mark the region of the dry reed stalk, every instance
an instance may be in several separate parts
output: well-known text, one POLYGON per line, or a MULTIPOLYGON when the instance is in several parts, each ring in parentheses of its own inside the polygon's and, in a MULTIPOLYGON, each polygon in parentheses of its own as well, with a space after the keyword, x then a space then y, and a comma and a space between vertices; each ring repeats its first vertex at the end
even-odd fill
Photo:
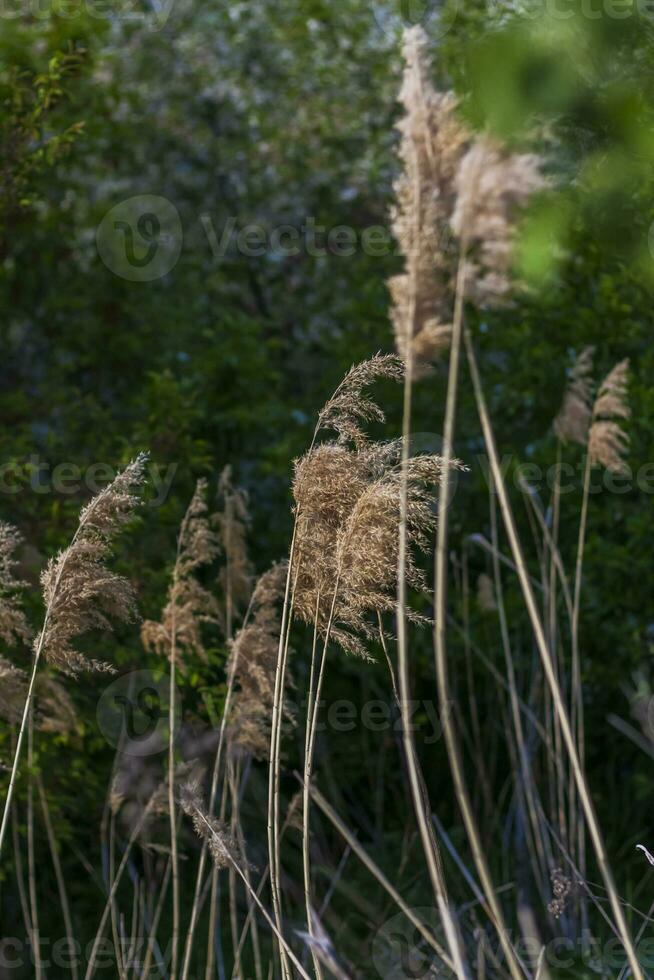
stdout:
MULTIPOLYGON (((277 607, 282 596, 287 573, 286 563, 276 564, 259 578, 251 598, 242 628, 230 643, 230 655, 228 665, 228 692, 224 709, 217 758, 219 760, 226 723, 230 725, 229 742, 233 748, 261 759, 268 758, 270 743, 270 720, 274 699, 277 659, 277 640, 280 630, 279 614, 277 607)), ((216 893, 217 878, 213 869, 212 896, 216 893)))
POLYGON ((541 829, 536 805, 537 791, 534 784, 520 710, 517 685, 507 617, 504 602, 501 572, 498 556, 499 545, 495 494, 492 481, 489 486, 491 526, 491 540, 494 548, 493 559, 494 592, 505 660, 506 674, 509 687, 509 701, 511 708, 511 717, 515 734, 519 776, 521 782, 529 818, 532 847, 532 860, 535 856, 535 879, 538 884, 546 872, 546 859, 543 847, 541 829))
MULTIPOLYGON (((122 953, 123 949, 120 938, 119 931, 118 910, 115 898, 111 902, 110 909, 111 927, 117 968, 120 980, 126 980, 125 968, 123 962, 122 953)), ((115 829, 116 807, 112 805, 110 814, 109 825, 108 852, 109 852, 108 882, 109 892, 111 892, 115 873, 115 829)))
POLYGON ((14 864, 20 905, 26 931, 30 944, 34 943, 32 928, 28 890, 25 884, 19 834, 17 809, 14 801, 11 808, 11 820, 12 840, 14 855, 14 864))
POLYGON ((34 759, 34 729, 32 711, 28 719, 28 742, 27 759, 28 779, 27 802, 27 842, 28 864, 28 883, 32 929, 32 933, 34 944, 34 964, 36 980, 42 980, 44 975, 41 954, 39 921, 36 884, 36 864, 34 844, 34 781, 33 777, 34 759))
POLYGON ((573 733, 559 684, 553 667, 546 635, 541 621, 501 468, 493 430, 486 402, 472 341, 467 330, 463 334, 474 393, 492 473, 497 487, 503 519, 518 572, 520 583, 546 680, 550 690, 555 710, 559 718, 563 739, 570 761, 577 790, 604 883, 607 891, 618 934, 626 952, 635 980, 644 980, 643 975, 618 896, 601 832, 584 773, 581 767, 573 733))
POLYGON ((397 348, 405 361, 399 528, 397 563, 397 633, 398 675, 403 744, 406 758, 413 805, 438 909, 445 931, 449 951, 459 980, 466 980, 469 973, 454 920, 449 905, 440 852, 434 837, 419 773, 408 712, 410 695, 408 658, 406 565, 408 554, 407 540, 408 510, 407 503, 413 381, 450 341, 450 271, 443 233, 452 203, 454 174, 462 140, 462 133, 455 120, 453 97, 441 96, 433 90, 429 78, 426 36, 420 27, 404 32, 405 73, 400 97, 406 111, 399 127, 402 135, 400 150, 403 172, 395 187, 397 205, 393 226, 405 260, 405 272, 389 282, 397 348))
MULTIPOLYGON (((222 501, 222 509, 213 518, 218 527, 222 551, 225 559, 219 577, 225 602, 225 633, 228 643, 232 641, 234 613, 240 605, 246 602, 251 592, 251 568, 247 553, 246 540, 246 530, 249 519, 246 493, 232 485, 231 465, 223 469, 219 481, 218 491, 222 501)), ((212 866, 207 956, 205 975, 206 980, 212 980, 214 972, 214 938, 217 918, 218 884, 217 870, 212 866)), ((230 871, 229 881, 230 893, 230 910, 233 905, 232 897, 235 884, 234 872, 230 871)), ((216 757, 216 766, 220 765, 218 750, 216 757)), ((213 803, 210 798, 210 813, 213 813, 213 803)), ((217 781, 218 774, 215 767, 217 781)))
POLYGON ((285 939, 277 930, 274 922, 264 907, 255 891, 249 884, 242 867, 245 862, 244 856, 239 853, 237 845, 223 823, 207 815, 201 805, 197 789, 193 784, 183 787, 181 799, 182 807, 192 820, 195 829, 199 836, 207 839, 211 855, 218 869, 233 867, 247 889, 268 924, 285 950, 287 956, 304 980, 311 980, 285 939))
MULTIPOLYGON (((250 927, 254 928, 254 916, 256 907, 253 900, 244 923, 241 933, 238 946, 239 954, 242 952, 250 927)), ((299 793, 291 801, 283 824, 280 831, 280 844, 283 839, 286 831, 291 822, 294 817, 296 808, 299 804, 299 793)), ((266 865, 256 889, 257 896, 260 897, 269 877, 270 866, 266 865)), ((237 980, 233 971, 231 980, 237 980)))
MULTIPOLYGON (((619 475, 624 473, 625 465, 624 458, 628 444, 628 437, 616 420, 630 418, 630 411, 627 399, 627 389, 629 361, 625 359, 616 365, 603 381, 590 411, 587 427, 587 452, 584 473, 582 501, 576 557, 572 625, 572 695, 571 724, 576 737, 581 768, 585 766, 585 743, 583 697, 581 679, 581 662, 579 646, 579 623, 583 566, 592 466, 602 465, 610 471, 619 475)), ((582 874, 586 874, 585 835, 583 821, 576 819, 571 796, 571 826, 577 830, 575 843, 578 849, 578 858, 582 874)), ((589 387, 585 397, 588 406, 590 391, 589 387)))
POLYGON ((42 655, 61 670, 74 674, 84 669, 107 670, 109 665, 89 660, 73 648, 72 639, 92 629, 111 629, 111 619, 128 620, 133 616, 135 606, 132 588, 125 579, 107 569, 103 563, 109 555, 112 538, 130 519, 138 502, 136 491, 143 484, 146 455, 141 454, 103 490, 82 509, 77 530, 69 546, 54 559, 50 560, 42 576, 43 592, 46 606, 42 629, 35 641, 33 662, 0 829, 0 854, 5 836, 23 742, 32 702, 38 666, 42 655))
MULTIPOLYGON (((425 941, 449 969, 455 971, 455 965, 448 953, 435 938, 427 927, 403 899, 381 870, 367 853, 357 839, 350 831, 322 794, 314 786, 310 786, 310 793, 313 800, 338 831, 351 849, 416 929, 425 941)), ((296 778, 302 783, 300 775, 296 773, 296 778)))
MULTIPOLYGON (((315 547, 316 538, 305 534, 303 542, 297 540, 302 531, 300 521, 304 520, 303 507, 312 499, 309 494, 305 500, 297 499, 286 581, 276 668, 271 731, 268 807, 268 840, 271 890, 276 927, 276 933, 282 934, 281 895, 279 883, 279 796, 281 736, 291 623, 297 591, 299 600, 299 616, 311 623, 315 604, 316 581, 310 575, 308 584, 298 586, 300 567, 297 560, 298 544, 302 543, 302 553, 313 542, 313 552, 320 560, 319 569, 322 574, 329 565, 315 547)), ((369 360, 351 368, 320 412, 309 449, 304 459, 311 459, 319 432, 328 428, 338 432, 339 444, 350 442, 362 448, 368 443, 360 424, 372 419, 383 421, 383 414, 377 405, 365 396, 365 389, 379 377, 397 378, 400 374, 400 366, 397 358, 378 354, 369 360)), ((339 641, 360 653, 361 647, 350 631, 339 631, 339 641)), ((288 977, 289 971, 283 945, 279 945, 284 977, 288 977)), ((361 609, 351 605, 348 610, 358 625, 362 620, 361 609)), ((305 561, 305 569, 311 565, 305 561)))
POLYGON ((97 956, 114 900, 128 862, 132 849, 147 821, 156 812, 165 812, 165 802, 168 795, 165 785, 153 793, 134 824, 124 849, 123 854, 110 887, 97 931, 91 949, 84 980, 89 980, 95 974, 97 956))
POLYGON ((140 974, 141 980, 149 980, 150 976, 150 968, 155 947, 158 927, 164 905, 172 870, 171 860, 168 859, 156 906, 150 927, 148 936, 148 940, 145 957, 140 974))
MULTIPOLYGON (((225 566, 219 577, 225 600, 225 632, 229 643, 232 639, 233 619, 234 610, 250 595, 250 603, 245 617, 247 621, 250 608, 257 598, 257 589, 251 594, 251 567, 247 555, 245 540, 246 529, 249 518, 245 493, 232 485, 231 467, 225 467, 220 478, 219 491, 222 501, 222 508, 212 519, 218 530, 218 540, 225 559, 225 566)), ((203 839, 196 877, 191 913, 186 939, 180 980, 187 980, 194 937, 199 911, 199 905, 207 856, 207 844, 203 839)), ((227 722, 230 715, 235 676, 233 670, 228 669, 226 697, 212 773, 209 801, 209 814, 213 813, 217 791, 227 722)), ((215 910, 216 892, 215 875, 212 870, 212 881, 210 905, 210 920, 215 922, 215 910)), ((213 944, 210 939, 211 947, 208 951, 207 968, 211 966, 213 959, 213 944)))
POLYGON ((206 501, 207 485, 205 480, 199 480, 178 532, 176 558, 168 594, 168 601, 163 611, 161 622, 145 621, 142 626, 141 634, 144 647, 167 657, 169 665, 168 786, 173 898, 173 926, 170 980, 177 980, 180 928, 180 885, 174 776, 175 769, 176 669, 184 669, 184 658, 194 654, 207 659, 202 637, 202 624, 218 622, 218 609, 214 597, 199 584, 196 576, 199 569, 211 563, 219 552, 218 536, 211 530, 206 501))
MULTIPOLYGON (((367 656, 362 639, 374 636, 368 615, 380 615, 394 607, 392 595, 398 572, 399 541, 397 531, 403 488, 408 544, 425 545, 433 523, 427 488, 438 481, 440 462, 436 456, 415 457, 397 466, 398 445, 365 444, 359 435, 359 446, 355 449, 328 442, 311 450, 297 465, 293 494, 303 518, 298 525, 297 580, 294 592, 295 609, 308 621, 313 614, 313 643, 305 739, 303 845, 305 897, 309 935, 312 939, 309 851, 309 817, 310 801, 307 788, 311 781, 318 712, 330 639, 348 651, 367 656), (318 637, 322 647, 319 663, 315 660, 318 637)), ((401 565, 407 582, 420 589, 425 584, 409 551, 401 565)), ((309 942, 317 975, 322 976, 318 953, 309 942)))
MULTIPOLYGON (((448 510, 451 500, 452 449, 456 411, 464 300, 466 295, 487 306, 504 300, 509 289, 508 270, 513 229, 510 219, 513 209, 542 183, 534 158, 508 154, 486 137, 472 139, 450 127, 440 144, 429 133, 440 134, 442 118, 433 118, 427 109, 436 102, 442 106, 442 99, 431 90, 425 53, 426 38, 421 28, 414 28, 404 34, 407 63, 405 94, 408 119, 415 118, 408 131, 422 130, 421 144, 414 138, 407 141, 407 187, 414 187, 407 210, 409 226, 416 228, 414 242, 421 242, 424 216, 420 198, 424 172, 428 173, 427 184, 446 208, 436 224, 446 220, 458 239, 453 319, 443 439, 442 481, 439 498, 435 564, 435 615, 434 640, 441 718, 456 792, 487 903, 514 980, 523 975, 508 938, 471 808, 454 726, 448 708, 451 701, 447 668, 446 639, 446 601, 448 510), (438 149, 432 158, 417 152, 421 145, 438 149)), ((406 603, 402 566, 406 550, 403 515, 400 524, 400 566, 398 576, 398 655, 401 698, 408 695, 408 669, 405 613, 406 603)), ((411 325, 419 314, 422 280, 414 263, 407 259, 407 302, 404 307, 411 325)), ((411 765, 411 750, 407 747, 413 797, 426 855, 429 845, 421 812, 419 784, 411 765)), ((408 355, 405 386, 404 435, 407 444, 410 431, 412 356, 408 355)), ((449 288, 445 288, 445 304, 451 303, 452 247, 447 252, 440 244, 439 268, 450 267, 449 288)), ((448 917, 439 880, 431 871, 442 914, 448 917)), ((449 937, 453 953, 457 946, 456 936, 449 937)), ((464 976, 462 963, 457 962, 457 971, 464 976)), ((442 305, 442 293, 435 293, 442 305)))
MULTIPOLYGON (((557 439, 557 480, 554 491, 554 500, 558 514, 559 499, 558 474, 560 469, 561 449, 563 443, 573 442, 586 448, 592 419, 593 397, 592 371, 594 347, 586 347, 580 354, 571 371, 562 406, 554 422, 553 426, 557 439)), ((578 615, 574 600, 570 608, 572 653, 571 722, 579 742, 579 727, 583 714, 578 643, 578 615)), ((574 779, 570 772, 568 791, 568 826, 565 825, 565 816, 559 816, 559 825, 564 838, 568 836, 571 841, 578 841, 582 847, 584 828, 577 809, 574 779)), ((588 454, 583 483, 581 525, 585 528, 587 508, 587 496, 590 472, 588 454)), ((550 637, 554 637, 555 605, 551 599, 550 625, 550 637)), ((556 738, 560 738, 559 725, 555 715, 554 722, 556 738)), ((563 805, 561 790, 559 786, 559 813, 563 805)), ((580 548, 578 543, 578 565, 580 548)), ((585 916, 585 907, 582 912, 585 916)))
POLYGON ((446 401, 443 437, 443 473, 438 504, 438 516, 434 571, 435 590, 434 601, 434 645, 439 697, 439 710, 457 799, 486 901, 485 908, 496 930, 513 980, 522 980, 523 973, 508 935, 500 905, 498 901, 473 813, 465 778, 458 742, 449 706, 452 700, 448 674, 446 640, 447 616, 447 564, 449 509, 451 502, 451 484, 450 471, 458 390, 459 365, 463 324, 463 306, 465 293, 466 267, 464 258, 467 248, 467 238, 461 242, 461 257, 457 279, 455 309, 446 401))
MULTIPOLYGON (((40 774, 37 774, 36 781, 48 843, 53 864, 66 935, 68 946, 71 951, 75 949, 74 933, 67 892, 63 871, 57 848, 57 845, 46 795, 40 774)), ((78 980, 79 973, 78 969, 77 958, 73 955, 70 960, 70 968, 73 980, 78 980)))
MULTIPOLYGON (((255 974, 256 980, 263 980, 263 971, 258 926, 255 915, 255 904, 252 894, 253 889, 249 864, 245 863, 243 869, 247 884, 245 892, 248 909, 247 920, 251 922, 252 928, 252 946, 255 965, 255 974)), ((232 832, 236 839, 240 853, 245 853, 246 848, 242 825, 238 809, 235 810, 232 832)), ((242 930, 235 948, 234 964, 239 963, 242 949, 242 939, 244 930, 242 930)), ((242 782, 245 784, 249 770, 249 764, 242 782)), ((243 791, 239 790, 237 794, 237 806, 243 791)), ((259 888, 256 893, 259 894, 259 888)), ((235 969, 234 965, 233 974, 235 969)))

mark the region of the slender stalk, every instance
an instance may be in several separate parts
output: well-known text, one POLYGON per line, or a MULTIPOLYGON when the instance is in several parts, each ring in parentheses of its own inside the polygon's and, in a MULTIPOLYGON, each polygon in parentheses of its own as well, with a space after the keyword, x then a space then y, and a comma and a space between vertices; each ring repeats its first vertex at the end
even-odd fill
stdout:
MULTIPOLYGON (((412 924, 427 943, 437 954, 446 966, 456 972, 454 962, 448 953, 438 942, 415 912, 404 900, 348 828, 322 794, 314 786, 310 786, 311 797, 320 809, 335 827, 352 850, 412 924)), ((296 778, 301 782, 301 776, 296 772, 296 778)))
MULTIPOLYGON (((235 969, 240 976, 241 970, 240 954, 238 948, 238 941, 239 935, 236 896, 236 872, 230 864, 229 873, 229 903, 231 935, 235 969)), ((231 759, 228 763, 228 775, 227 780, 229 788, 230 804, 230 830, 235 840, 237 836, 236 828, 238 821, 238 792, 237 783, 240 779, 240 775, 236 775, 234 763, 231 759)))
MULTIPOLYGON (((170 980, 176 980, 180 923, 180 897, 179 860, 177 842, 177 825, 174 776, 175 768, 175 759, 174 746, 176 733, 175 728, 175 706, 176 644, 176 619, 175 612, 176 598, 173 598, 173 610, 171 620, 171 636, 169 690, 169 728, 168 751, 168 802, 170 829, 173 906, 173 923, 170 980)), ((175 570, 175 586, 176 582, 177 570, 175 570)))
POLYGON ((33 723, 33 713, 30 712, 28 723, 28 754, 27 758, 28 770, 27 817, 28 884, 30 903, 34 958, 35 974, 36 980, 42 980, 44 974, 41 956, 39 922, 36 883, 36 871, 34 841, 34 783, 32 771, 34 765, 33 742, 34 738, 33 723))
POLYGON ((47 837, 57 884, 59 899, 62 911, 68 946, 71 954, 70 966, 73 980, 78 980, 78 966, 76 956, 74 955, 75 941, 65 881, 58 852, 48 804, 41 777, 37 773, 36 780, 47 837))
MULTIPOLYGON (((271 892, 275 922, 275 936, 283 936, 281 893, 279 883, 279 792, 280 770, 281 723, 283 716, 283 703, 292 610, 291 587, 291 574, 295 552, 298 515, 296 514, 290 550, 283 605, 271 722, 271 739, 269 773, 267 826, 271 892)), ((279 951, 284 979, 290 980, 290 971, 283 941, 279 941, 279 951)))
MULTIPOLYGON (((248 890, 253 900, 259 908, 266 921, 275 934, 279 942, 284 948, 287 956, 292 962, 304 980, 312 980, 308 975, 280 932, 279 933, 272 919, 261 902, 256 892, 249 884, 245 875, 239 865, 227 851, 226 853, 229 862, 241 879, 248 890)), ((202 820, 212 835, 215 833, 212 826, 201 811, 197 810, 196 812, 199 819, 202 820)))
POLYGON ((530 821, 533 844, 539 865, 536 877, 539 885, 547 871, 535 799, 535 792, 519 705, 517 687, 508 624, 504 602, 500 565, 498 557, 498 541, 497 512, 493 482, 490 486, 491 538, 494 546, 493 561, 493 570, 497 608, 509 690, 509 698, 513 727, 515 732, 519 771, 530 821))
POLYGON ((124 852, 109 891, 99 925, 94 939, 84 980, 90 980, 95 971, 95 965, 102 937, 110 914, 111 906, 129 859, 130 852, 150 813, 152 807, 153 799, 151 799, 136 822, 126 844, 124 852))
POLYGON ((149 932, 146 954, 140 976, 146 980, 149 978, 151 962, 155 948, 157 931, 169 885, 172 867, 170 859, 166 863, 166 868, 155 910, 149 932))
MULTIPOLYGON (((305 737, 303 804, 302 839, 304 893, 308 933, 314 938, 314 929, 311 899, 310 836, 310 799, 308 791, 308 785, 312 775, 314 746, 316 730, 316 720, 319 707, 326 655, 327 639, 325 642, 319 668, 317 685, 314 700, 314 678, 316 671, 316 655, 318 635, 318 621, 321 595, 318 589, 314 623, 307 707, 305 737)), ((317 978, 322 978, 322 966, 313 945, 309 945, 317 978)), ((334 604, 333 602, 327 634, 331 626, 334 604)))
MULTIPOLYGON (((62 576, 68 561, 64 560, 61 564, 53 586, 51 597, 46 609, 42 627, 34 655, 31 673, 18 737, 11 770, 10 780, 4 807, 2 822, 0 826, 0 856, 7 829, 12 798, 17 777, 22 746, 33 699, 36 675, 43 649, 46 631, 55 599, 62 576)), ((81 520, 71 542, 71 547, 76 541, 81 531, 86 524, 86 520, 81 520)))
MULTIPOLYGON (((581 679, 581 665, 579 643, 579 624, 584 553, 588 514, 591 470, 591 455, 587 450, 584 474, 583 491, 578 538, 575 572, 572 624, 572 673, 571 696, 571 720, 573 731, 576 736, 581 768, 585 769, 585 748, 583 694, 581 679)), ((570 793, 570 837, 571 847, 577 846, 578 851, 577 858, 582 876, 586 876, 585 830, 583 821, 575 811, 574 802, 574 793, 570 793)), ((585 914, 585 905, 582 905, 582 914, 585 914)))
POLYGON ((14 854, 14 861, 19 900, 27 934, 31 945, 33 945, 33 938, 28 891, 25 884, 19 834, 17 810, 15 803, 11 806, 11 819, 12 839, 14 854))
POLYGON ((441 721, 457 799, 487 904, 487 909, 497 933, 513 980, 522 980, 523 974, 508 935, 500 905, 498 901, 472 810, 450 706, 452 699, 449 685, 446 638, 447 622, 447 568, 449 509, 452 498, 451 467, 457 402, 465 288, 465 266, 466 244, 463 240, 461 247, 457 278, 443 435, 442 472, 438 506, 438 518, 434 573, 435 588, 434 611, 434 646, 441 721))
MULTIPOLYGON (((402 725, 402 736, 414 809, 432 886, 447 939, 448 946, 459 980, 466 980, 469 976, 456 925, 450 909, 440 853, 428 814, 430 809, 418 770, 409 706, 410 696, 407 618, 406 614, 407 598, 406 566, 408 555, 408 464, 411 446, 412 383, 413 357, 409 341, 405 372, 402 435, 402 447, 397 582, 397 641, 399 702, 402 725)), ((412 312, 410 319, 411 324, 414 317, 412 312)))
MULTIPOLYGON (((111 903, 111 923, 117 969, 121 980, 125 980, 125 971, 122 959, 122 949, 119 936, 117 903, 114 897, 111 903)), ((109 827, 109 892, 111 890, 115 869, 115 829, 116 815, 113 809, 111 811, 109 827)))
POLYGON ((559 718, 563 738, 569 757, 577 789, 600 870, 607 892, 620 940, 624 946, 635 980, 645 980, 619 899, 593 803, 581 764, 570 722, 553 666, 543 625, 541 621, 501 469, 497 448, 484 394, 473 344, 469 332, 464 330, 464 340, 473 388, 488 455, 498 493, 504 523, 511 547, 534 636, 546 679, 550 689, 555 710, 559 718))
MULTIPOLYGON (((218 869, 212 861, 210 876, 210 906, 207 936, 207 949, 205 975, 205 980, 213 980, 215 969, 215 952, 216 932, 218 916, 218 904, 219 886, 218 869)), ((221 802, 220 817, 221 821, 225 821, 228 793, 228 773, 226 769, 223 775, 223 783, 221 793, 221 802)))
MULTIPOLYGON (((180 975, 180 980, 187 980, 189 971, 194 935, 199 915, 200 900, 203 884, 205 868, 208 856, 208 849, 207 842, 203 840, 199 860, 190 919, 186 938, 183 963, 180 975)), ((227 724, 231 708, 237 663, 236 659, 227 679, 227 687, 216 752, 214 761, 209 799, 209 815, 213 814, 216 798, 227 724)))

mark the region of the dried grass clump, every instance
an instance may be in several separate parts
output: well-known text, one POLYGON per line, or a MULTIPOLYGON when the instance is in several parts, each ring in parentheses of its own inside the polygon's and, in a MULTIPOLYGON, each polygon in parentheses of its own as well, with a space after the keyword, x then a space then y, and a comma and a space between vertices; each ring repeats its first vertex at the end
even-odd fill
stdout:
POLYGON ((584 447, 588 439, 589 429, 592 416, 592 393, 593 389, 592 374, 594 347, 590 346, 582 350, 572 369, 561 409, 555 419, 553 426, 556 437, 565 443, 574 442, 584 447))
POLYGON ((400 96, 405 112, 397 127, 401 135, 399 154, 403 170, 394 187, 396 203, 392 215, 393 231, 405 260, 405 271, 391 279, 388 284, 392 300, 392 315, 397 349, 405 362, 411 353, 413 377, 421 375, 450 343, 452 308, 451 284, 453 265, 449 220, 454 205, 456 172, 468 135, 456 116, 456 99, 452 93, 442 94, 434 90, 430 78, 431 66, 427 51, 427 38, 423 29, 417 26, 405 32, 403 49, 406 64, 400 96))
POLYGON ((66 673, 74 675, 83 670, 113 671, 109 664, 89 659, 73 647, 72 640, 92 629, 111 630, 113 620, 129 622, 135 614, 135 601, 132 586, 125 578, 108 570, 104 564, 109 555, 113 537, 131 518, 139 501, 137 493, 144 481, 145 454, 141 454, 81 511, 78 529, 70 546, 49 562, 42 575, 43 592, 47 610, 43 630, 35 642, 35 647, 42 650, 49 662, 66 673))
MULTIPOLYGON (((144 648, 170 660, 174 646, 185 655, 195 654, 206 662, 206 651, 202 634, 203 624, 219 622, 219 610, 215 597, 197 581, 196 573, 200 568, 212 562, 220 552, 220 543, 217 534, 211 529, 206 499, 207 493, 207 484, 205 480, 199 480, 179 531, 177 556, 168 595, 168 600, 162 614, 161 622, 146 621, 142 624, 141 637, 144 648)), ((179 667, 184 668, 184 656, 178 659, 179 667)))
POLYGON ((511 154, 495 140, 483 135, 474 140, 462 160, 456 176, 457 198, 451 221, 453 231, 471 253, 466 265, 466 296, 481 307, 491 307, 504 304, 512 287, 510 272, 512 251, 516 228, 515 213, 521 209, 532 195, 547 186, 541 172, 539 157, 534 154, 511 154))
POLYGON ((231 643, 228 672, 236 687, 230 722, 230 742, 259 759, 269 758, 271 720, 273 707, 279 636, 281 624, 278 606, 284 594, 287 572, 287 562, 281 562, 274 565, 259 578, 252 597, 247 624, 239 631, 231 643))
POLYGON ((26 585, 14 577, 14 569, 17 563, 14 554, 22 540, 18 531, 10 524, 0 522, 0 639, 4 645, 10 646, 20 641, 29 642, 31 632, 24 614, 19 607, 17 593, 26 585))
POLYGON ((625 359, 616 365, 602 383, 594 404, 589 440, 589 453, 591 465, 601 465, 610 471, 623 476, 628 470, 625 458, 629 443, 629 437, 619 425, 615 419, 628 419, 631 414, 627 399, 629 360, 625 359))

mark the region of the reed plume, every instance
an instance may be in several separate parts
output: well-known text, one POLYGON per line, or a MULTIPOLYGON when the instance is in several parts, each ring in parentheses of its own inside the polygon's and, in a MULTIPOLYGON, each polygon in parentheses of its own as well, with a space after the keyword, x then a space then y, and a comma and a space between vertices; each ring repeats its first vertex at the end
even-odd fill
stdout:
POLYGON ((623 476, 627 470, 625 457, 628 449, 629 437, 615 420, 629 418, 631 413, 627 398, 629 360, 625 359, 617 364, 606 377, 600 387, 594 404, 588 444, 591 465, 601 465, 610 471, 623 476))
POLYGON ((333 394, 320 410, 311 449, 320 430, 331 429, 338 434, 338 444, 352 443, 358 447, 365 445, 369 439, 361 424, 376 421, 382 423, 386 420, 381 407, 365 393, 370 385, 382 378, 398 381, 402 379, 404 371, 401 360, 397 356, 378 353, 372 357, 351 367, 333 394))
POLYGON ((230 833, 228 826, 224 822, 210 815, 204 810, 200 795, 198 784, 194 782, 182 785, 179 795, 181 807, 191 819, 195 830, 199 837, 207 842, 215 866, 219 869, 229 868, 235 860, 242 866, 244 860, 239 851, 237 843, 230 833))
POLYGON ((144 481, 145 454, 141 454, 81 511, 78 529, 70 546, 48 562, 41 578, 46 611, 44 626, 35 643, 35 648, 43 652, 50 663, 65 673, 74 675, 84 670, 114 671, 109 663, 89 659, 74 647, 72 641, 92 629, 111 630, 113 620, 128 622, 133 619, 136 610, 134 593, 131 584, 122 576, 109 570, 105 564, 110 552, 113 538, 132 517, 139 501, 138 492, 144 481))
POLYGON ((537 155, 512 153, 491 137, 482 134, 474 138, 462 159, 456 175, 456 202, 451 218, 451 225, 455 234, 465 246, 465 297, 483 308, 502 305, 516 285, 510 274, 513 248, 516 232, 516 216, 533 194, 548 185, 541 171, 541 160, 537 155))
POLYGON ((287 571, 287 562, 279 562, 261 576, 257 582, 250 603, 248 620, 231 642, 228 666, 228 675, 235 688, 232 711, 229 719, 231 744, 259 759, 269 759, 271 714, 273 706, 279 632, 281 627, 279 604, 283 597, 287 571))
MULTIPOLYGON (((383 614, 393 610, 397 570, 399 516, 402 469, 399 461, 401 442, 370 443, 357 450, 331 441, 317 445, 296 463, 293 492, 298 518, 296 547, 292 570, 294 607, 296 617, 317 627, 318 635, 332 640, 348 652, 370 660, 364 641, 376 636, 376 627, 369 620, 371 614, 383 614)), ((411 457, 407 463, 410 544, 424 549, 434 525, 432 498, 441 473, 439 457, 432 455, 411 457)), ((410 551, 406 565, 409 585, 422 590, 426 584, 410 551)))
POLYGON ((143 485, 146 454, 140 454, 103 490, 82 509, 77 530, 70 545, 55 558, 50 560, 42 576, 43 592, 46 608, 42 629, 34 642, 34 657, 0 830, 0 852, 5 837, 21 751, 32 701, 38 665, 42 655, 65 673, 76 674, 83 669, 112 670, 108 664, 87 658, 73 647, 72 640, 91 629, 110 630, 112 618, 128 622, 135 610, 133 591, 126 579, 108 570, 103 564, 109 556, 113 537, 130 520, 139 501, 137 491, 143 485))
POLYGON ((455 199, 455 180, 460 158, 467 139, 467 133, 456 117, 456 97, 451 93, 436 92, 430 78, 431 67, 427 53, 427 36, 419 25, 404 33, 405 70, 400 95, 404 113, 397 126, 401 136, 399 150, 402 170, 394 185, 395 203, 392 213, 392 228, 404 259, 404 271, 388 281, 392 302, 391 318, 393 323, 397 350, 405 361, 411 357, 414 378, 426 372, 430 364, 449 346, 453 311, 451 283, 454 265, 449 222, 455 199))
POLYGON ((592 395, 593 389, 592 374, 594 347, 588 346, 582 350, 572 369, 561 408, 553 423, 554 432, 561 443, 574 442, 585 447, 587 442, 592 415, 592 395))
POLYGON ((0 522, 0 639, 5 646, 11 646, 18 642, 28 643, 31 635, 28 623, 19 605, 19 594, 26 584, 15 578, 14 569, 17 563, 14 553, 23 541, 19 533, 11 524, 0 522))
POLYGON ((0 717, 10 725, 16 725, 21 719, 24 707, 27 690, 28 678, 25 672, 0 656, 0 717))
POLYGON ((141 638, 145 649, 171 661, 175 653, 175 664, 183 671, 189 658, 195 656, 205 662, 207 658, 202 626, 219 622, 220 614, 217 600, 197 579, 197 572, 216 558, 220 551, 219 538, 210 525, 207 502, 207 481, 199 480, 180 529, 176 561, 168 593, 168 600, 159 621, 145 620, 141 628, 141 638))

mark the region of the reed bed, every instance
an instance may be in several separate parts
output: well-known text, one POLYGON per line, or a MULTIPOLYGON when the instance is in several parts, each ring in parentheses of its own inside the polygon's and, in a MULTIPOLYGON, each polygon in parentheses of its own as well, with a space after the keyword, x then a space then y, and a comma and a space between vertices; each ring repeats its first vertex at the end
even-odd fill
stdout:
POLYGON ((501 311, 522 285, 512 277, 512 249, 521 214, 534 195, 551 193, 546 160, 467 129, 454 94, 435 89, 425 33, 417 27, 406 32, 393 226, 404 267, 388 284, 396 349, 353 366, 317 415, 312 443, 295 463, 290 483, 293 530, 287 554, 265 571, 249 539, 249 503, 227 466, 215 484, 200 480, 165 562, 171 573, 160 617, 141 623, 142 648, 129 666, 165 672, 169 692, 157 751, 137 759, 123 738, 116 747, 95 853, 83 859, 99 893, 94 925, 77 905, 64 867, 79 859, 56 834, 62 817, 38 758, 42 740, 77 730, 70 685, 84 686, 86 672, 116 673, 125 667, 89 656, 80 637, 136 617, 136 591, 127 579, 110 569, 113 539, 137 513, 146 460, 142 454, 83 508, 69 547, 49 561, 43 575, 42 620, 33 637, 22 599, 28 586, 15 577, 18 531, 0 524, 0 714, 13 742, 3 789, 0 859, 6 873, 0 898, 30 939, 35 976, 93 977, 109 968, 123 980, 159 976, 171 979, 420 976, 554 978, 549 949, 561 937, 573 942, 590 928, 622 950, 621 976, 645 980, 636 931, 651 919, 625 899, 619 866, 612 868, 587 774, 581 619, 592 470, 623 473, 628 445, 628 361, 617 363, 595 390, 592 349, 581 350, 561 384, 560 409, 551 426, 557 476, 548 501, 526 484, 515 494, 506 483, 472 328, 486 310, 501 311), (356 787, 332 767, 326 714, 340 683, 354 676, 363 700, 388 708, 381 734, 350 737, 369 782, 356 787), (455 478, 466 479, 468 446, 482 439, 489 466, 488 523, 457 538, 455 478), (67 967, 52 969, 41 952, 43 912, 39 861, 51 866, 70 955, 67 967), (444 431, 439 454, 413 447, 413 405, 416 389, 430 392, 444 431), (583 482, 575 511, 561 494, 560 463, 569 451, 584 453, 583 482), (419 674, 421 696, 437 711, 438 735, 431 743, 417 737, 414 685, 419 674), (392 384, 402 385, 402 432, 391 432, 378 398, 392 384), (474 395, 479 427, 461 433, 458 408, 464 385, 474 395), (563 554, 559 533, 563 518, 579 527, 575 554, 563 554), (214 691, 212 725, 201 724, 201 689, 214 691), (19 665, 31 643, 31 670, 19 665))

